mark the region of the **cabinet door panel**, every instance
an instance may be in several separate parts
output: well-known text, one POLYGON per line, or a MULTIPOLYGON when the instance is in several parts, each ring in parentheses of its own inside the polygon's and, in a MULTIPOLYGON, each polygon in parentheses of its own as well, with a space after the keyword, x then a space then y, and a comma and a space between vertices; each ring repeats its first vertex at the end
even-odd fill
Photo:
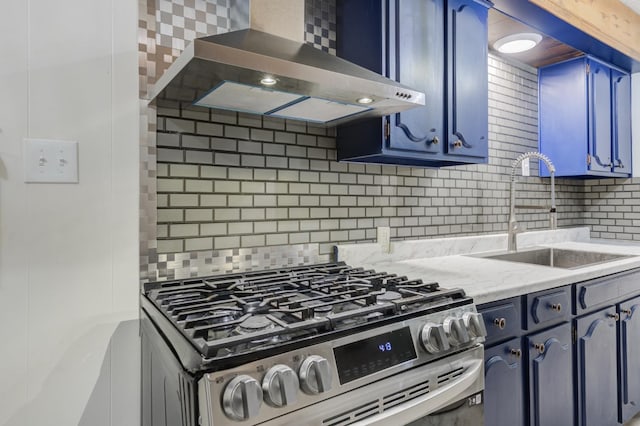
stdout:
POLYGON ((448 123, 449 130, 446 151, 453 155, 476 157, 487 157, 488 109, 487 49, 487 9, 473 0, 450 0, 447 19, 449 40, 448 53, 449 110, 448 123))
POLYGON ((568 322, 543 332, 528 336, 525 339, 528 350, 528 360, 530 387, 530 400, 529 398, 531 424, 537 426, 573 425, 573 400, 571 327, 568 322))
POLYGON ((590 170, 595 171, 604 171, 609 172, 612 170, 611 151, 611 90, 610 69, 607 67, 595 61, 590 60, 588 63, 590 67, 590 71, 589 75, 590 81, 589 105, 591 110, 590 116, 592 119, 590 126, 590 143, 592 159, 590 166, 590 170))
POLYGON ((613 130, 614 172, 631 173, 631 78, 629 74, 620 72, 612 69, 611 73, 613 116, 613 130))
POLYGON ((620 324, 620 370, 621 374, 620 383, 620 422, 622 423, 628 420, 640 410, 640 297, 627 302, 621 303, 618 310, 621 319, 620 324))
POLYGON ((521 335, 520 306, 520 298, 512 298, 512 299, 501 301, 478 307, 478 309, 482 314, 487 333, 485 345, 490 345, 495 342, 519 335, 521 335))
POLYGON ((496 346, 485 350, 485 381, 484 424, 495 426, 511 426, 524 424, 523 374, 521 342, 521 338, 516 338, 496 346))
POLYGON ((442 144, 444 121, 444 28, 442 2, 434 0, 389 0, 388 60, 390 73, 389 77, 403 84, 427 94, 425 106, 416 108, 391 116, 391 129, 388 146, 393 149, 413 151, 437 155, 442 152, 442 144))
POLYGON ((616 311, 611 307, 576 320, 578 377, 577 378, 578 390, 578 409, 579 425, 584 426, 600 426, 617 425, 617 400, 616 327, 616 311))

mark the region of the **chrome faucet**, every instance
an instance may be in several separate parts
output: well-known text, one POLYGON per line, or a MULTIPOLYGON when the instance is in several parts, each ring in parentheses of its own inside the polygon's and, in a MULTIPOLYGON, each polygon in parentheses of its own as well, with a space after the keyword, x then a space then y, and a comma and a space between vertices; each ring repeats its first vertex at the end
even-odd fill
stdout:
POLYGON ((554 180, 555 170, 554 166, 548 157, 538 152, 529 152, 521 155, 515 159, 512 165, 510 185, 510 213, 508 225, 508 251, 517 251, 516 235, 521 231, 517 222, 515 212, 515 208, 531 208, 536 209, 545 208, 549 208, 549 215, 550 229, 556 229, 557 223, 555 197, 555 182, 554 180), (515 201, 515 188, 516 170, 522 161, 530 158, 537 158, 545 163, 550 173, 551 183, 551 204, 550 209, 548 206, 520 205, 516 206, 515 201))

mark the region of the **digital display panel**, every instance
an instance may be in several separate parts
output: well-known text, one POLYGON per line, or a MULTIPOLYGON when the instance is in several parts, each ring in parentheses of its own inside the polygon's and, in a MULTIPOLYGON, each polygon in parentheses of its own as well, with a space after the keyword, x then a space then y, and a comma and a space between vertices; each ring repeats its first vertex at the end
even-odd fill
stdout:
POLYGON ((357 379, 416 358, 416 353, 409 327, 396 330, 334 348, 334 352, 340 383, 344 384, 357 379))

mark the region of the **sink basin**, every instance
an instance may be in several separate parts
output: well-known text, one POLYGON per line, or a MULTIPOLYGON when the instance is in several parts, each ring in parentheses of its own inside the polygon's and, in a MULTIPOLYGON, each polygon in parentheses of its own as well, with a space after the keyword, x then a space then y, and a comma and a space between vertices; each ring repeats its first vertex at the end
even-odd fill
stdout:
POLYGON ((627 258, 632 256, 625 255, 583 251, 549 248, 541 248, 539 249, 485 256, 478 256, 483 258, 522 263, 532 264, 569 269, 574 269, 601 263, 627 258))

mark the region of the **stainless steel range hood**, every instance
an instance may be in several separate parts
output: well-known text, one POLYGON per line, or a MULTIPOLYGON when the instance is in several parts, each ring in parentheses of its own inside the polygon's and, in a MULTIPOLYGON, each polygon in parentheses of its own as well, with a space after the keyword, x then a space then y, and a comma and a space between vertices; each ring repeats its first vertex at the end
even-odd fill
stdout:
MULTIPOLYGON (((269 32, 247 29, 196 39, 188 46, 152 88, 150 98, 160 106, 175 107, 200 106, 233 110, 333 125, 368 117, 378 117, 424 105, 425 95, 373 72, 315 48, 301 41, 277 36, 269 27, 269 32)), ((269 0, 269 7, 274 11, 274 0, 269 0)), ((292 0, 281 0, 286 4, 292 0)), ((300 30, 302 38, 303 26, 300 30)))

